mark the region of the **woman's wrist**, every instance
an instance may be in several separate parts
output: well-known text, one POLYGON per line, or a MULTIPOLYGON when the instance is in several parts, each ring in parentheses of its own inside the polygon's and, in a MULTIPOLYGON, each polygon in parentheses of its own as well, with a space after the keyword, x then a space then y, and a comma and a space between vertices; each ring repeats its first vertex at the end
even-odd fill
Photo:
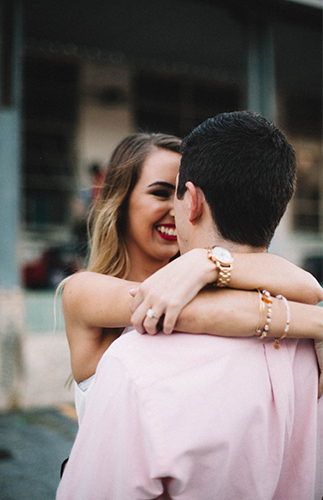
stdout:
POLYGON ((273 298, 269 292, 265 290, 261 291, 258 290, 259 298, 259 322, 256 330, 256 334, 259 339, 262 339, 266 337, 274 337, 274 348, 279 349, 280 347, 280 341, 287 336, 290 325, 290 309, 288 300, 283 295, 278 295, 273 298), (278 307, 280 299, 283 303, 285 308, 285 323, 281 324, 281 320, 278 307), (275 307, 274 307, 274 300, 276 300, 275 307))
POLYGON ((194 248, 183 255, 181 258, 185 258, 189 261, 190 265, 190 272, 196 274, 196 280, 198 281, 199 289, 202 289, 203 287, 216 281, 218 276, 218 272, 214 264, 208 257, 208 253, 207 249, 203 248, 194 248))
POLYGON ((206 249, 199 249, 200 253, 200 258, 203 263, 203 272, 202 276, 203 282, 203 286, 210 284, 215 284, 218 278, 219 272, 216 266, 213 261, 209 258, 209 254, 208 249, 204 248, 206 249))
MULTIPOLYGON (((279 340, 286 338, 305 338, 323 341, 323 307, 293 302, 282 299, 280 295, 271 298, 272 302, 271 309, 271 319, 269 325, 269 329, 266 336, 269 338, 276 338, 275 343, 276 349, 279 344, 279 340)), ((257 335, 257 331, 254 333, 257 335)))

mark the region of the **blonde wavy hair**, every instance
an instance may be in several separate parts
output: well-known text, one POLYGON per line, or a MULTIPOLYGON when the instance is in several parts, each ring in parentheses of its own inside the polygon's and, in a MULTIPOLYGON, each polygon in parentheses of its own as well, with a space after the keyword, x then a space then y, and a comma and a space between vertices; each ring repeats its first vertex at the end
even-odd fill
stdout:
POLYGON ((108 166, 106 176, 98 198, 90 213, 89 220, 90 253, 87 269, 91 271, 125 279, 129 272, 129 257, 124 238, 125 220, 127 212, 129 198, 141 174, 144 161, 155 149, 165 149, 173 152, 180 153, 181 140, 174 136, 162 134, 144 133, 138 133, 127 136, 115 149, 108 166))

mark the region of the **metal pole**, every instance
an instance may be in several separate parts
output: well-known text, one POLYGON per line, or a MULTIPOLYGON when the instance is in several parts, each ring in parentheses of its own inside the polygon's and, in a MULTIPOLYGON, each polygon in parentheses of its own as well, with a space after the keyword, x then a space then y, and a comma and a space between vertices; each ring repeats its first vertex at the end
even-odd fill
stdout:
POLYGON ((260 114, 272 121, 277 123, 277 104, 276 81, 275 60, 274 39, 273 28, 270 22, 264 23, 260 20, 253 19, 249 22, 248 41, 248 78, 247 105, 249 110, 260 114))
POLYGON ((23 300, 20 285, 20 276, 17 252, 20 206, 21 152, 22 53, 22 0, 1 0, 0 5, 0 243, 0 369, 0 399, 2 408, 15 408, 19 405, 22 362, 20 355, 23 323, 23 300))

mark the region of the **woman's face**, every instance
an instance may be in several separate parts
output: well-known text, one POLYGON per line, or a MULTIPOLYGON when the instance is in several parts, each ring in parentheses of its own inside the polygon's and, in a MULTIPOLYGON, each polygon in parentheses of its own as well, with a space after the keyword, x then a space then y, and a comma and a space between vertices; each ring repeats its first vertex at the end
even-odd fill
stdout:
POLYGON ((156 149, 148 156, 144 162, 141 175, 129 198, 125 238, 130 258, 131 272, 131 279, 133 279, 135 266, 139 266, 143 270, 152 264, 160 263, 160 267, 168 262, 170 258, 176 254, 178 249, 174 218, 174 206, 175 182, 179 167, 181 155, 177 153, 162 149, 156 149))

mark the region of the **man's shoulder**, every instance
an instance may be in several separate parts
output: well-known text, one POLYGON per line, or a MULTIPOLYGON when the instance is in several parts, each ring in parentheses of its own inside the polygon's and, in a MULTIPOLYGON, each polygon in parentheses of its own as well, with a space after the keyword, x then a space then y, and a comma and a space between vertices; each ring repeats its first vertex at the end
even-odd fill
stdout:
POLYGON ((149 351, 154 357, 158 358, 162 357, 160 352, 175 351, 179 348, 190 351, 194 345, 195 348, 198 344, 202 347, 206 342, 208 344, 212 337, 205 334, 201 334, 195 335, 184 332, 167 335, 162 332, 152 335, 139 333, 135 330, 131 330, 121 336, 113 342, 106 352, 108 356, 115 356, 125 358, 129 356, 139 356, 144 355, 149 351))
POLYGON ((186 333, 175 333, 168 335, 162 333, 152 336, 147 334, 143 335, 134 330, 123 335, 112 344, 101 359, 100 364, 115 362, 122 365, 124 371, 132 378, 146 386, 169 377, 174 377, 190 370, 194 370, 207 364, 211 364, 223 356, 231 358, 235 350, 239 350, 247 344, 238 339, 216 337, 204 334, 193 335, 186 333))
MULTIPOLYGON (((117 358, 125 362, 128 360, 134 360, 138 361, 143 357, 148 363, 151 358, 155 360, 164 359, 164 353, 170 353, 179 348, 186 350, 191 345, 193 337, 203 337, 203 335, 195 336, 186 333, 167 335, 165 335, 162 331, 155 335, 143 334, 138 333, 136 330, 132 330, 122 335, 112 343, 104 355, 104 356, 117 358)), ((193 343, 195 343, 196 339, 194 339, 193 343)))

